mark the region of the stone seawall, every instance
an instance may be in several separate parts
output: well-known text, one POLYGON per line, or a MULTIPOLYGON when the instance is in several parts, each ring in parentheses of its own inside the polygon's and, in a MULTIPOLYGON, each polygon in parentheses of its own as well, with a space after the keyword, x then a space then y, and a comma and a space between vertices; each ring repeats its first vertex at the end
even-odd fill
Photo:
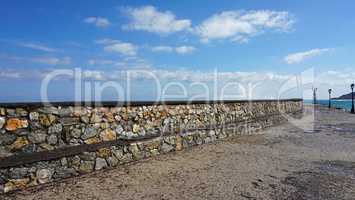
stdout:
POLYGON ((303 108, 303 103, 301 99, 245 101, 181 102, 167 102, 163 103, 139 102, 124 103, 117 106, 117 102, 108 102, 93 106, 83 103, 76 106, 72 103, 57 103, 47 106, 35 103, 23 104, 0 104, 0 194, 87 173, 98 170, 115 167, 121 164, 173 151, 178 151, 188 147, 212 142, 216 140, 243 134, 252 134, 263 128, 279 124, 285 121, 285 115, 301 112, 303 108))

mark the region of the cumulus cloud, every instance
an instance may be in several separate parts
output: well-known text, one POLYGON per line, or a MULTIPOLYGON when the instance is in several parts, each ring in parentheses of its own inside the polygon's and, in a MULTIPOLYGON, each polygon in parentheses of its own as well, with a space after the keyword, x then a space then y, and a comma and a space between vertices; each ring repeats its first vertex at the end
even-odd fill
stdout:
POLYGON ((155 46, 157 47, 152 47, 152 51, 155 52, 163 52, 168 53, 175 52, 179 54, 188 54, 193 52, 197 49, 195 47, 191 46, 180 46, 176 47, 166 46, 155 46))
POLYGON ((128 56, 134 56, 137 54, 138 48, 137 46, 131 43, 125 42, 124 42, 117 40, 110 39, 104 38, 106 39, 97 40, 96 43, 104 45, 104 50, 107 52, 112 52, 117 53, 128 56))
POLYGON ((318 48, 303 52, 299 52, 287 55, 284 59, 286 63, 291 64, 299 63, 307 59, 317 56, 322 55, 322 54, 330 51, 331 49, 326 48, 322 49, 321 49, 318 48))
POLYGON ((191 21, 188 19, 176 19, 176 16, 172 12, 168 11, 158 11, 155 7, 151 6, 145 6, 137 8, 125 8, 124 13, 130 18, 130 23, 123 26, 124 29, 131 30, 138 30, 161 34, 167 34, 176 32, 180 31, 189 30, 191 27, 191 21))
POLYGON ((89 17, 84 19, 84 22, 88 24, 92 24, 96 26, 97 27, 102 28, 107 27, 111 24, 109 20, 107 18, 99 17, 89 17))
POLYGON ((266 10, 260 10, 258 11, 225 11, 214 15, 205 20, 199 25, 195 28, 195 32, 200 36, 202 42, 207 42, 211 40, 216 40, 229 39, 230 41, 241 42, 247 42, 249 38, 267 31, 271 30, 284 32, 290 30, 294 24, 294 20, 292 16, 287 12, 282 12, 266 10))

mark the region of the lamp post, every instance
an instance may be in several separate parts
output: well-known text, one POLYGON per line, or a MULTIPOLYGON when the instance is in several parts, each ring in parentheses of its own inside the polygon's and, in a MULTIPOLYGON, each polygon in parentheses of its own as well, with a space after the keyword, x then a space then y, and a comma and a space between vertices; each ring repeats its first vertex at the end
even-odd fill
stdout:
POLYGON ((355 113, 354 108, 354 88, 355 84, 353 84, 355 83, 351 84, 352 96, 352 104, 351 113, 355 113))
POLYGON ((332 89, 328 89, 329 97, 329 103, 328 107, 331 108, 331 95, 332 89))

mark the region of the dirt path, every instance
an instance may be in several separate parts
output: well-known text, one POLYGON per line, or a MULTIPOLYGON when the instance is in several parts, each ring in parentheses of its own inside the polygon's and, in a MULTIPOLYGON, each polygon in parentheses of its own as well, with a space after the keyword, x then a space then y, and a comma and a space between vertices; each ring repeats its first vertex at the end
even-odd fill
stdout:
POLYGON ((115 169, 66 180, 62 182, 4 196, 0 196, 0 199, 94 199, 215 199, 355 199, 355 116, 336 110, 330 111, 326 108, 321 107, 316 109, 315 122, 305 119, 301 124, 313 125, 314 129, 303 129, 290 123, 263 131, 264 135, 248 136, 231 139, 214 144, 204 145, 180 152, 163 155, 137 163, 122 166, 115 169))

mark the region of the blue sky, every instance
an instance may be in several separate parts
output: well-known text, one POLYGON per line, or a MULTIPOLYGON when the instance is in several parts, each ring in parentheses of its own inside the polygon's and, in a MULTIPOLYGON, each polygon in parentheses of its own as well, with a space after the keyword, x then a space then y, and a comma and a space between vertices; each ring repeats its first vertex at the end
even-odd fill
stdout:
MULTIPOLYGON (((190 83, 194 81, 194 76, 207 77, 215 70, 229 77, 235 73, 239 80, 264 80, 254 98, 271 98, 276 96, 264 95, 266 91, 276 91, 290 77, 298 75, 311 67, 315 72, 315 85, 320 88, 320 97, 327 97, 327 88, 334 88, 334 96, 348 92, 348 85, 354 80, 355 30, 355 1, 334 1, 212 1, 208 2, 200 0, 190 1, 107 1, 103 2, 99 1, 7 1, 0 2, 0 87, 2 94, 0 101, 32 101, 39 100, 40 86, 46 73, 56 69, 69 69, 80 68, 90 81, 105 81, 115 79, 111 76, 120 71, 135 69, 144 69, 157 73, 163 84, 172 79, 190 83)), ((72 100, 74 87, 73 80, 55 80, 50 87, 52 100, 72 100)), ((141 77, 134 82, 133 99, 150 99, 149 92, 146 88, 152 82, 141 77)), ((108 89, 105 99, 114 98, 108 89)), ((299 92, 292 95, 298 97, 299 92)))

